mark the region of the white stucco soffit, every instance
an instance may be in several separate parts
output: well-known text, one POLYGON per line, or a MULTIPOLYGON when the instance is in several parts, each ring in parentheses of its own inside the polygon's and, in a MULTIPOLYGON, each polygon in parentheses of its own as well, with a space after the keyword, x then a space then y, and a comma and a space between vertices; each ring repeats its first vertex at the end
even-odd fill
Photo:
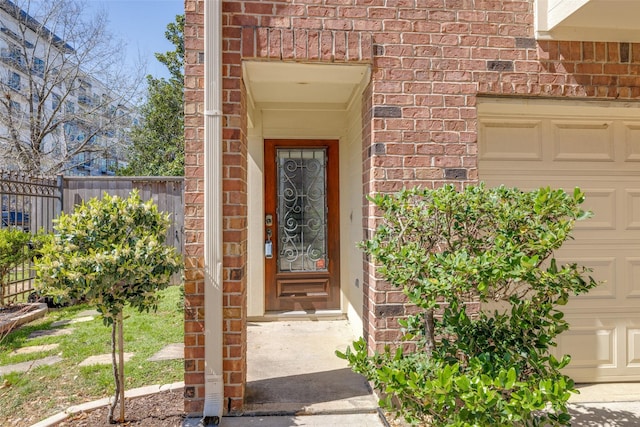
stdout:
POLYGON ((345 110, 354 96, 360 93, 360 86, 368 74, 368 67, 363 65, 306 64, 298 63, 246 61, 243 64, 243 75, 249 98, 254 104, 259 105, 264 109, 272 109, 285 108, 310 109, 345 110))
POLYGON ((636 0, 537 0, 535 6, 536 38, 540 39, 586 41, 640 42, 640 1, 636 0))

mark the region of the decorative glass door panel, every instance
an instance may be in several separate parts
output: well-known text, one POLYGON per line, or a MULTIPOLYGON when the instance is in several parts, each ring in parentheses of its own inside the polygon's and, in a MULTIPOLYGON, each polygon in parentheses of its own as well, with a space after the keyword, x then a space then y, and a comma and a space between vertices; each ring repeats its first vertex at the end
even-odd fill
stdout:
POLYGON ((277 149, 278 185, 278 204, 277 208, 279 247, 277 255, 279 272, 297 272, 326 271, 327 264, 326 225, 327 221, 326 196, 326 148, 291 148, 289 149, 277 149))
POLYGON ((270 311, 330 309, 339 308, 339 294, 338 273, 339 263, 338 240, 338 186, 337 141, 279 140, 265 140, 265 239, 266 307, 270 311))

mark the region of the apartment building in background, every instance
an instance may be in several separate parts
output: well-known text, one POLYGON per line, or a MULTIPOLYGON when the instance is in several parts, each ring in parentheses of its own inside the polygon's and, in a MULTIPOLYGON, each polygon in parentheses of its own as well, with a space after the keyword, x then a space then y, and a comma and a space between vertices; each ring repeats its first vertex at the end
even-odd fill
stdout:
POLYGON ((9 0, 0 0, 0 89, 2 93, 0 129, 0 169, 20 169, 19 156, 30 157, 29 150, 22 154, 15 148, 15 140, 20 140, 23 145, 38 138, 37 133, 43 129, 51 129, 55 123, 55 129, 41 139, 41 150, 43 155, 41 172, 45 173, 60 159, 66 159, 57 169, 68 175, 114 175, 118 166, 122 164, 124 157, 123 149, 128 140, 127 130, 134 122, 136 115, 132 106, 117 100, 117 96, 96 77, 84 72, 84 65, 73 62, 74 47, 9 0), (85 147, 74 155, 66 155, 81 146, 85 147))

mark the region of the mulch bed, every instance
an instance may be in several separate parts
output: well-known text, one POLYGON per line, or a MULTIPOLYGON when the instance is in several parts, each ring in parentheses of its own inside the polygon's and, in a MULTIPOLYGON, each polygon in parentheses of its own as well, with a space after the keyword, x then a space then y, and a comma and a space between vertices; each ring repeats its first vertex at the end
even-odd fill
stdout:
MULTIPOLYGON (((125 398, 125 422, 118 424, 108 424, 108 406, 89 411, 75 414, 55 426, 61 427, 112 427, 116 425, 124 426, 165 427, 181 427, 185 417, 184 410, 184 398, 182 388, 134 398, 125 398)), ((119 415, 119 407, 115 407, 114 415, 119 415)))

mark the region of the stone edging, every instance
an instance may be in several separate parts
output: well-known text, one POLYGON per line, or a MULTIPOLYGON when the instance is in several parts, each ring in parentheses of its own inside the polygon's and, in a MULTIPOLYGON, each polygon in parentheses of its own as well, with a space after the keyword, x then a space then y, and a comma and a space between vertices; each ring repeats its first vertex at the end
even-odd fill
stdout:
POLYGON ((19 316, 13 317, 7 320, 0 321, 0 334, 10 331, 24 324, 32 321, 38 318, 43 317, 48 312, 48 308, 46 303, 30 303, 25 305, 37 306, 37 308, 30 310, 19 316))
MULTIPOLYGON (((64 411, 49 417, 31 426, 32 427, 49 427, 54 426, 58 423, 66 419, 70 416, 74 414, 99 408, 110 404, 112 397, 109 397, 70 407, 64 411)), ((172 391, 184 388, 184 382, 177 382, 172 384, 160 385, 152 385, 129 390, 125 391, 125 398, 131 398, 140 397, 165 391, 172 391)))

